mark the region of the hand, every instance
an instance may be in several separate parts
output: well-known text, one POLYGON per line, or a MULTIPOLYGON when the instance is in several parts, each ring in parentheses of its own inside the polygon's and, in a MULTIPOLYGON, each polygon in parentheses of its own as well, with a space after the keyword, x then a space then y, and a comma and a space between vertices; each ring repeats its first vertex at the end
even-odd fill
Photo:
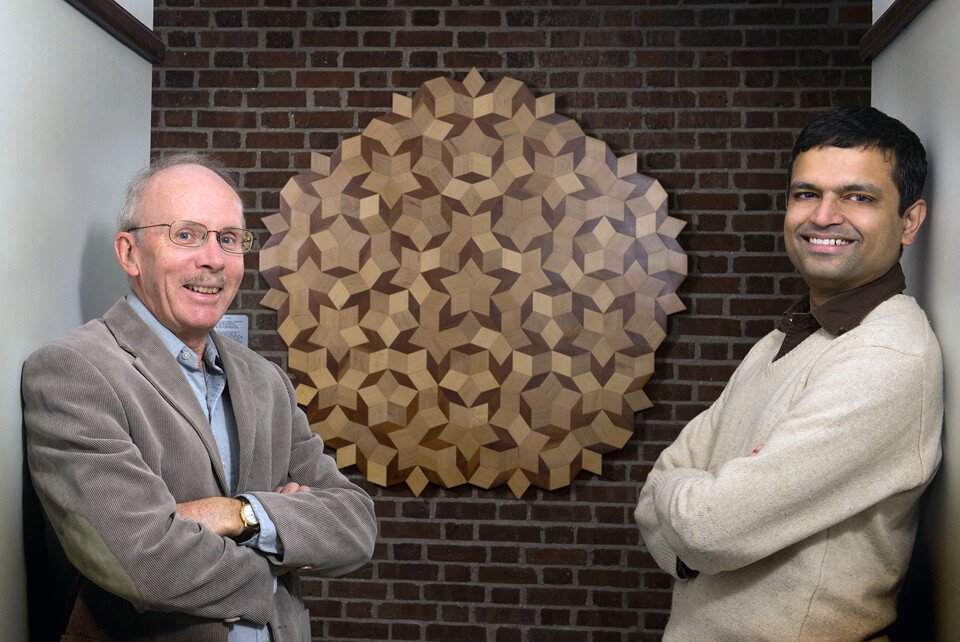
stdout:
POLYGON ((244 525, 240 517, 241 504, 239 500, 227 497, 211 497, 177 504, 177 515, 182 518, 192 520, 207 527, 222 537, 235 537, 243 531, 244 525))
MULTIPOLYGON (((227 497, 211 497, 177 504, 178 517, 190 519, 207 527, 223 537, 235 537, 243 531, 244 525, 240 517, 240 510, 241 504, 239 500, 227 497)), ((300 485, 295 482, 290 482, 284 485, 276 487, 273 492, 284 494, 311 491, 310 487, 300 485)))
POLYGON ((279 486, 274 489, 274 492, 284 494, 290 493, 307 492, 311 490, 310 487, 300 485, 295 482, 290 482, 283 486, 279 486))

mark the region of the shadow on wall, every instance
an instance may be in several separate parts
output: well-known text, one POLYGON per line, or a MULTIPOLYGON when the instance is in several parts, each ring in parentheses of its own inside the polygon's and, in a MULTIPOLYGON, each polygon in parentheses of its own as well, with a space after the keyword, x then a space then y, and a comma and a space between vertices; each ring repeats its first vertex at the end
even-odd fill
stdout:
POLYGON ((887 631, 892 642, 934 642, 936 638, 935 626, 936 620, 934 588, 938 565, 934 557, 934 546, 936 529, 941 516, 939 507, 943 497, 943 472, 941 469, 925 493, 921 503, 920 523, 909 567, 902 586, 898 602, 898 619, 887 631))
MULTIPOLYGON (((920 522, 911 560, 898 601, 898 620, 887 630, 893 642, 931 642, 936 639, 935 628, 936 619, 934 587, 937 564, 934 558, 935 535, 942 512, 939 508, 943 499, 943 470, 937 474, 922 500, 920 522)), ((938 212, 931 202, 931 195, 936 192, 934 172, 929 172, 923 195, 928 205, 927 216, 918 233, 913 246, 905 250, 908 254, 905 263, 909 285, 905 293, 915 298, 922 304, 930 299, 928 275, 931 269, 931 254, 928 250, 937 231, 943 227, 939 221, 944 212, 938 212)))
POLYGON ((928 300, 929 292, 928 287, 930 270, 931 246, 936 230, 942 226, 938 224, 938 214, 944 216, 945 212, 937 212, 931 201, 931 195, 935 193, 933 172, 929 172, 922 197, 927 201, 927 215, 917 234, 913 246, 904 250, 909 254, 904 264, 909 264, 909 268, 905 268, 908 274, 908 289, 906 293, 918 300, 922 304, 928 300))
MULTIPOLYGON (((898 619, 887 631, 892 642, 932 642, 936 639, 935 626, 936 621, 934 587, 937 564, 934 558, 935 535, 942 512, 939 508, 943 499, 943 473, 942 468, 925 493, 921 503, 920 522, 909 567, 902 586, 898 601, 898 619)), ((913 246, 905 250, 909 255, 905 262, 910 264, 905 269, 908 273, 908 289, 905 293, 915 298, 922 304, 931 296, 928 290, 931 253, 927 251, 938 228, 938 212, 931 205, 930 196, 935 193, 934 184, 934 172, 929 172, 923 195, 928 205, 927 217, 919 230, 913 246)))
POLYGON ((27 572, 27 597, 29 633, 31 642, 55 642, 66 627, 74 601, 81 585, 80 576, 67 559, 57 540, 52 528, 47 521, 31 481, 26 462, 24 457, 22 494, 24 555, 27 572))
MULTIPOLYGON (((24 457, 23 466, 23 493, 22 498, 24 555, 27 567, 28 613, 30 640, 43 642, 57 640, 66 623, 78 586, 76 572, 66 559, 43 513, 33 488, 24 457)), ((90 226, 83 241, 78 283, 80 311, 84 323, 100 316, 121 296, 130 289, 125 274, 117 262, 112 248, 114 229, 110 222, 99 222, 90 226)))
POLYGON ((129 291, 129 280, 117 261, 113 249, 114 227, 101 223, 89 227, 84 243, 81 259, 79 286, 79 301, 83 323, 102 316, 118 299, 129 291))

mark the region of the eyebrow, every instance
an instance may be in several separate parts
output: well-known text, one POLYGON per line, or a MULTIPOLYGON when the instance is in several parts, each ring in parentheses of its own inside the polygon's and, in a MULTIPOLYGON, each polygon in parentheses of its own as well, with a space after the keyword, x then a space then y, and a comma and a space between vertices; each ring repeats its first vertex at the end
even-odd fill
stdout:
POLYGON ((835 189, 825 190, 821 187, 811 183, 799 181, 790 184, 789 189, 790 192, 800 190, 819 191, 831 191, 840 193, 857 192, 864 192, 872 194, 883 194, 880 187, 871 183, 858 183, 839 186, 835 189))

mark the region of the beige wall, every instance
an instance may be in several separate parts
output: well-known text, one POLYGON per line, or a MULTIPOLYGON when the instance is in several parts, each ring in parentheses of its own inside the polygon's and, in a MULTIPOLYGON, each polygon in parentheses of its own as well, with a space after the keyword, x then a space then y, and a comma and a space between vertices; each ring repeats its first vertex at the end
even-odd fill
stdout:
MULTIPOLYGON (((939 640, 960 640, 960 473, 960 325, 956 322, 960 307, 960 289, 958 285, 960 241, 960 179, 960 52, 956 47, 956 34, 960 26, 960 4, 953 0, 934 0, 872 64, 872 99, 874 106, 902 120, 924 140, 930 163, 930 174, 927 185, 928 217, 919 242, 905 253, 904 266, 908 279, 908 293, 918 298, 925 309, 940 340, 945 360, 945 394, 944 461, 933 513, 934 573, 939 640)), ((874 16, 878 17, 891 1, 874 2, 874 16)))
MULTIPOLYGON (((127 177, 149 159, 151 65, 115 40, 63 0, 36 0, 13 2, 0 1, 0 79, 0 131, 4 132, 0 153, 0 192, 3 196, 0 229, 0 418, 0 512, 4 517, 0 535, 0 550, 5 552, 0 573, 0 620, 5 640, 26 640, 25 570, 22 557, 21 514, 22 435, 19 386, 22 361, 38 344, 97 315, 126 290, 126 280, 112 258, 113 223, 127 177)), ((120 0, 127 10, 152 26, 152 0, 120 0)))

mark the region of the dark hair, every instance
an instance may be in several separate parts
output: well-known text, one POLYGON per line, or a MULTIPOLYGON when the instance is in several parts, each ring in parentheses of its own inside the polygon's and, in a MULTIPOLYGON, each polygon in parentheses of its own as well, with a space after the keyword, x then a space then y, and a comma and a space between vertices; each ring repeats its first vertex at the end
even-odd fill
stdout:
POLYGON ((788 165, 788 184, 792 179, 793 166, 798 155, 811 149, 822 147, 876 149, 886 155, 892 151, 894 164, 892 176, 900 197, 899 214, 902 218, 908 207, 921 198, 927 174, 927 163, 925 150, 918 136, 901 122, 872 107, 850 105, 837 108, 819 117, 804 128, 795 143, 788 165))

